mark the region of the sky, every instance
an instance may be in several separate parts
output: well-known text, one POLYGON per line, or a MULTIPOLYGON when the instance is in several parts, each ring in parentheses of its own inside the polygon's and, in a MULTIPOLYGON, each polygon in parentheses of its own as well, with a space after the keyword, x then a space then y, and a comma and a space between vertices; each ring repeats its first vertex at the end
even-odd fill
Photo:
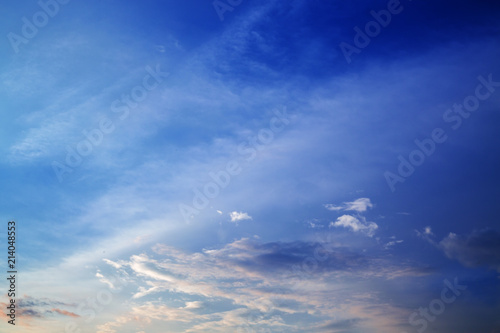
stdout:
POLYGON ((29 0, 2 3, 0 26, 0 151, 0 243, 5 250, 1 275, 7 277, 7 221, 16 221, 16 297, 8 296, 9 283, 2 279, 0 332, 128 333, 221 332, 447 333, 500 332, 500 223, 499 219, 500 111, 500 6, 492 1, 366 1, 308 0, 124 1, 29 0), (9 300, 16 299, 15 326, 7 315, 9 300))

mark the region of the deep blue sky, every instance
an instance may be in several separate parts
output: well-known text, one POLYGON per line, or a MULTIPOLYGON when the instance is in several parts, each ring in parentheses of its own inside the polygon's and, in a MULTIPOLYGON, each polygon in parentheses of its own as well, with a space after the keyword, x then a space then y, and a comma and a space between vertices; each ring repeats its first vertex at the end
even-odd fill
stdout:
MULTIPOLYGON (((395 1, 245 1, 219 16, 211 1, 71 1, 61 5, 28 37, 25 22, 44 17, 37 1, 9 2, 2 6, 0 55, 1 177, 0 211, 3 221, 17 220, 21 307, 17 329, 21 332, 77 332, 76 328, 93 332, 354 332, 499 332, 500 227, 498 217, 500 152, 498 135, 500 98, 500 8, 494 1, 401 1, 389 23, 347 62, 340 45, 345 42, 355 47, 356 26, 363 30, 374 12, 385 10, 395 1), (436 128, 446 137, 403 182, 387 183, 386 174, 398 177, 399 160, 417 156, 415 140, 428 142, 436 128), (442 291, 455 280, 466 287, 449 304, 443 301, 442 291), (92 150, 72 166, 66 161, 69 152, 88 147, 92 150), (454 111, 454 104, 478 101, 473 111, 454 111), (430 319, 418 311, 431 306, 430 319), (95 133, 92 144, 83 133, 95 133), (85 303, 96 297, 95 309, 85 303)), ((11 330, 5 318, 0 327, 11 330)))

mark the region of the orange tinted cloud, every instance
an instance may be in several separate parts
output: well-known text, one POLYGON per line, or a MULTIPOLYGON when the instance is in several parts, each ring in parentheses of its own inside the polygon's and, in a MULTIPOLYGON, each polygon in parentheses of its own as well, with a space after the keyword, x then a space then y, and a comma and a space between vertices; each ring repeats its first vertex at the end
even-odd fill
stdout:
POLYGON ((67 311, 55 308, 54 308, 50 311, 56 312, 62 315, 68 316, 76 318, 80 317, 80 316, 74 313, 67 311))

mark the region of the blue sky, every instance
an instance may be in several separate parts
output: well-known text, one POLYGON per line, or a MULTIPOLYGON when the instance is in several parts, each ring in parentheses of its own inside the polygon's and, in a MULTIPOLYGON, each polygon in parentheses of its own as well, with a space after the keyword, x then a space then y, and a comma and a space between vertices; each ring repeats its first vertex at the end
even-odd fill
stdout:
POLYGON ((489 1, 373 1, 181 1, 40 1, 4 3, 0 29, 4 37, 0 47, 1 176, 0 213, 5 225, 14 218, 18 225, 18 318, 14 329, 3 316, 0 330, 35 332, 153 333, 158 332, 499 332, 500 225, 498 220, 500 92, 499 6, 489 1), (346 57, 342 43, 358 49, 346 57))

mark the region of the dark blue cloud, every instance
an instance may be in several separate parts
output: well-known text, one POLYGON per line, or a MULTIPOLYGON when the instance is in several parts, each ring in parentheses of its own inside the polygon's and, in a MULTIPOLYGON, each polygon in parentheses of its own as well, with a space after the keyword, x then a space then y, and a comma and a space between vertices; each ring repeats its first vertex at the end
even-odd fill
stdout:
POLYGON ((485 266, 495 269, 500 273, 500 234, 497 230, 487 229, 486 230, 476 231, 469 235, 462 236, 451 233, 439 243, 439 246, 449 258, 458 260, 459 262, 468 267, 476 267, 485 266))
POLYGON ((352 329, 356 327, 359 323, 363 321, 363 319, 361 318, 353 318, 351 319, 345 319, 330 323, 321 327, 320 329, 327 331, 342 332, 349 332, 349 329, 352 329))

